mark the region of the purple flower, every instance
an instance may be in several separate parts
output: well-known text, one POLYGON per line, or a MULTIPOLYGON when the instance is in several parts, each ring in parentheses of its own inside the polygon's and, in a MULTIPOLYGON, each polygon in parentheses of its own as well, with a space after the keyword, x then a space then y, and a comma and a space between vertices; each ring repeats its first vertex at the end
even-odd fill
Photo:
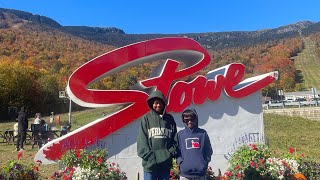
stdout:
POLYGON ((14 167, 15 169, 20 170, 22 169, 22 166, 19 164, 15 164, 14 167))
POLYGON ((27 173, 32 177, 34 173, 33 170, 31 170, 27 173))

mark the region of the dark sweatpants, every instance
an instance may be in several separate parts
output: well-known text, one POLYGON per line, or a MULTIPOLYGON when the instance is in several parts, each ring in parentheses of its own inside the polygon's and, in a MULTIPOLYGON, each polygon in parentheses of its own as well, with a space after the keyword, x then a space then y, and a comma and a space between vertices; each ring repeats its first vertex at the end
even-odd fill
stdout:
POLYGON ((26 139, 26 132, 18 132, 17 140, 16 147, 18 149, 22 149, 25 141, 26 139))

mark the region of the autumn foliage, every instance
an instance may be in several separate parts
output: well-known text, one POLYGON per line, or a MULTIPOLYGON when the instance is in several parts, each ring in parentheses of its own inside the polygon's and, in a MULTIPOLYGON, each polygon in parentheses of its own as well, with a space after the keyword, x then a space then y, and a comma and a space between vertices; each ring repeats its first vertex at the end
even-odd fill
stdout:
MULTIPOLYGON (((20 27, 14 26, 7 28, 0 29, 0 114, 6 113, 9 106, 17 106, 26 105, 33 108, 37 108, 42 105, 59 103, 58 91, 65 89, 69 77, 74 70, 88 61, 111 50, 116 49, 114 47, 85 40, 65 33, 57 29, 31 24, 25 24, 20 27)), ((301 38, 292 38, 279 40, 247 47, 222 49, 218 51, 208 50, 212 58, 212 62, 207 68, 202 70, 199 74, 205 75, 208 71, 230 63, 243 63, 246 67, 246 77, 250 77, 256 75, 273 71, 279 71, 280 77, 279 81, 264 89, 264 93, 269 92, 271 95, 276 88, 286 91, 292 91, 296 89, 296 71, 292 57, 302 50, 303 43, 301 38)), ((128 89, 138 81, 149 77, 152 71, 160 62, 154 63, 144 63, 109 76, 91 85, 90 88, 107 89, 128 89)), ((320 39, 319 35, 314 37, 320 39)))

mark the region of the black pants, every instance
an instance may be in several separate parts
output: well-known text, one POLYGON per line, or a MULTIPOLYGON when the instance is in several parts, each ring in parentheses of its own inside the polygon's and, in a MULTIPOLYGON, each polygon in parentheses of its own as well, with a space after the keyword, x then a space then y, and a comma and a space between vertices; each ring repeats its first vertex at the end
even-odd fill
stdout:
POLYGON ((23 148, 24 143, 26 139, 26 132, 18 132, 17 139, 16 148, 18 149, 23 148))

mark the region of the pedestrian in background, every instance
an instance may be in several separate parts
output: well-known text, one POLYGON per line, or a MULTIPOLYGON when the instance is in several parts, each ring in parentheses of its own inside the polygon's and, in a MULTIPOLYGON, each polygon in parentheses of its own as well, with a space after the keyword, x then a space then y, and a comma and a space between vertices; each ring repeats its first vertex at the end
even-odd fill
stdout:
POLYGON ((27 110, 25 106, 23 106, 18 114, 18 136, 16 146, 16 151, 18 151, 22 149, 24 150, 24 143, 26 139, 26 136, 28 127, 28 123, 27 114, 26 115, 27 110))
POLYGON ((35 116, 34 124, 40 124, 41 120, 41 113, 36 113, 35 116))

